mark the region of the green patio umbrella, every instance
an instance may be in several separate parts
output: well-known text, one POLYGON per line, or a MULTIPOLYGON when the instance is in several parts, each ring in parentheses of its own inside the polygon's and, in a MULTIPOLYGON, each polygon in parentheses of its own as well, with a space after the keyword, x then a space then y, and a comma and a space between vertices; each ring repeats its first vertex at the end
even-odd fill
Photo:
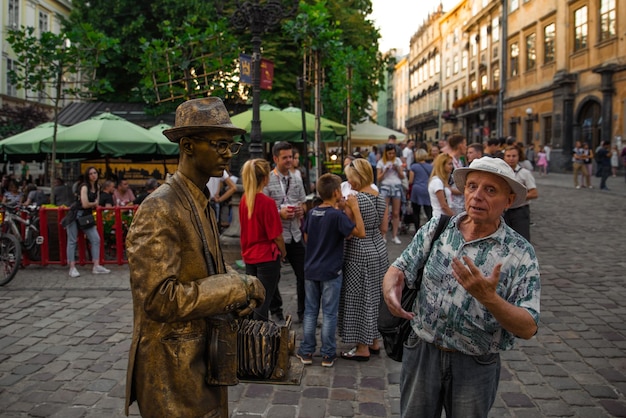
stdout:
POLYGON ((178 144, 170 141, 162 134, 163 130, 172 128, 172 126, 168 124, 164 123, 160 123, 148 129, 151 133, 155 134, 157 143, 157 149, 159 153, 165 156, 178 156, 179 152, 178 144))
MULTIPOLYGON (((69 127, 57 134, 56 154, 75 155, 91 155, 96 154, 112 156, 145 155, 158 154, 157 142, 155 134, 142 127, 110 113, 103 113, 69 127)), ((47 138, 42 141, 41 152, 52 153, 52 138, 47 138)))
MULTIPOLYGON (((286 141, 293 142, 302 142, 302 117, 299 109, 295 111, 259 110, 260 115, 262 136, 262 140, 266 142, 286 141)), ((346 135, 346 127, 343 125, 324 118, 321 118, 321 139, 324 141, 335 141, 337 136, 346 135)), ((252 110, 248 110, 232 117, 231 120, 234 125, 247 131, 245 138, 249 140, 252 117, 252 110)), ((315 115, 306 112, 306 125, 307 137, 312 141, 315 133, 315 115)))
MULTIPOLYGON (((29 155, 29 156, 41 154, 41 142, 47 139, 52 139, 54 130, 54 122, 46 122, 31 129, 12 136, 0 141, 0 151, 6 155, 29 155)), ((66 128, 61 125, 58 125, 58 132, 60 132, 66 128)))

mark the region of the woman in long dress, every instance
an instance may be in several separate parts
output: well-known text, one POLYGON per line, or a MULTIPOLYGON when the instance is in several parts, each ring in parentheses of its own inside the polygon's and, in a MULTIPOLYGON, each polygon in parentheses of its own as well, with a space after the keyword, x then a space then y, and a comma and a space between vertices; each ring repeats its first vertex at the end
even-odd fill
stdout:
POLYGON ((366 159, 355 159, 345 168, 346 176, 353 189, 357 191, 357 199, 366 230, 366 237, 361 239, 354 237, 346 241, 344 256, 344 281, 340 299, 338 328, 340 337, 344 343, 356 345, 350 350, 341 353, 341 357, 346 360, 365 361, 369 360, 371 354, 380 354, 380 334, 377 328, 377 322, 381 295, 381 289, 383 277, 389 265, 387 249, 381 232, 387 221, 386 202, 372 187, 373 179, 373 169, 366 159))

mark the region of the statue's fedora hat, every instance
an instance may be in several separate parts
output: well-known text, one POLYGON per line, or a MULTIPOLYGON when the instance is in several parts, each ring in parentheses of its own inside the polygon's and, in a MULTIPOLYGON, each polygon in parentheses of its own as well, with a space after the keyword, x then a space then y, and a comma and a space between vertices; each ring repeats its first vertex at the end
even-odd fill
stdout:
POLYGON ((178 142, 181 137, 204 133, 208 131, 221 130, 226 131, 231 135, 241 135, 247 132, 243 129, 241 129, 232 124, 228 112, 221 99, 216 97, 209 97, 189 100, 179 105, 176 110, 175 121, 174 127, 163 131, 163 133, 171 142, 178 142))

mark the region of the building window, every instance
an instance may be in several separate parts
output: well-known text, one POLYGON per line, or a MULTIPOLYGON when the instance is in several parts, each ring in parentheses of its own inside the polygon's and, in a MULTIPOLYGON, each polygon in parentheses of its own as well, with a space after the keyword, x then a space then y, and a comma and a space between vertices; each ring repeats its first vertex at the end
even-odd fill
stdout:
POLYGON ((511 77, 513 77, 518 76, 519 72, 519 46, 517 42, 515 42, 511 44, 510 49, 510 71, 511 77))
POLYGON ((45 12, 41 11, 39 13, 39 28, 40 34, 50 31, 49 26, 49 14, 45 12))
POLYGON ((527 71, 535 69, 536 65, 536 34, 532 33, 526 37, 526 69, 527 71))
POLYGON ((543 119, 543 134, 544 144, 551 144, 552 142, 552 117, 550 116, 545 116, 543 119))
POLYGON ((451 69, 450 60, 448 59, 446 59, 445 68, 445 74, 446 78, 449 78, 451 75, 451 69))
POLYGON ((528 119, 524 122, 526 122, 525 137, 525 145, 529 145, 533 143, 533 137, 534 135, 533 130, 534 126, 534 122, 532 119, 528 119))
POLYGON ((455 54, 453 57, 453 74, 457 74, 459 71, 459 61, 458 54, 455 54))
POLYGON ((489 89, 488 88, 488 77, 486 74, 482 74, 481 77, 481 91, 489 89))
POLYGON ((492 42, 498 42, 500 38, 500 28, 499 24, 500 18, 496 17, 492 19, 492 25, 491 23, 492 30, 491 32, 492 42))
POLYGON ((13 96, 13 97, 17 96, 17 89, 15 85, 16 84, 11 83, 10 77, 9 76, 9 72, 13 70, 13 71, 17 70, 17 68, 14 61, 8 58, 6 60, 6 94, 9 96, 13 96))
POLYGON ((587 47, 588 31, 588 23, 587 6, 583 6, 574 12, 574 51, 578 51, 587 47))
POLYGON ((500 89, 500 72, 499 67, 494 67, 492 70, 493 77, 492 78, 492 88, 498 90, 500 89))
POLYGON ((8 24, 10 28, 16 29, 19 25, 19 0, 8 0, 8 24))
POLYGON ((510 11, 512 12, 518 9, 519 5, 519 0, 510 0, 510 11))
POLYGON ((615 0, 601 0, 600 11, 600 40, 603 41, 612 38, 616 36, 616 21, 615 0))
POLYGON ((544 27, 544 64, 552 63, 555 59, 555 23, 552 23, 544 27))
POLYGON ((463 50, 462 52, 461 65, 461 69, 465 70, 467 68, 468 62, 468 52, 467 50, 463 50))
POLYGON ((486 50, 488 45, 487 27, 488 26, 484 25, 480 27, 480 49, 481 51, 486 50))
POLYGON ((477 91, 477 81, 475 77, 475 76, 472 75, 470 79, 470 94, 476 93, 477 91))

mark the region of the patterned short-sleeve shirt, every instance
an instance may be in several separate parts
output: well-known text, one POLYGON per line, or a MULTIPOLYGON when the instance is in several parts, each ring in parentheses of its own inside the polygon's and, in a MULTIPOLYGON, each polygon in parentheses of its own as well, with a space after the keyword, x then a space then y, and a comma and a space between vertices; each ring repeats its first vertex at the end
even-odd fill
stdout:
MULTIPOLYGON (((300 204, 306 202, 306 196, 302 179, 289 172, 286 176, 275 169, 270 172, 270 180, 267 186, 264 188, 263 193, 271 198, 276 202, 277 208, 279 211, 282 204, 300 204)), ((283 236, 287 244, 301 241, 302 237, 300 226, 300 219, 296 218, 290 219, 282 219, 283 236)))
POLYGON ((416 315, 412 321, 412 328, 421 340, 472 355, 479 355, 511 349, 515 343, 515 336, 504 329, 487 309, 472 296, 457 282, 452 273, 452 259, 468 256, 485 277, 490 277, 496 264, 503 263, 497 293, 507 302, 527 310, 538 324, 540 311, 540 276, 538 262, 532 245, 516 233, 501 220, 499 228, 490 236, 466 242, 458 227, 458 222, 468 215, 464 212, 453 217, 439 239, 433 246, 429 258, 428 253, 439 218, 434 218, 417 232, 413 240, 393 265, 402 271, 410 285, 415 282, 417 273, 427 257, 422 282, 414 310, 416 315))

